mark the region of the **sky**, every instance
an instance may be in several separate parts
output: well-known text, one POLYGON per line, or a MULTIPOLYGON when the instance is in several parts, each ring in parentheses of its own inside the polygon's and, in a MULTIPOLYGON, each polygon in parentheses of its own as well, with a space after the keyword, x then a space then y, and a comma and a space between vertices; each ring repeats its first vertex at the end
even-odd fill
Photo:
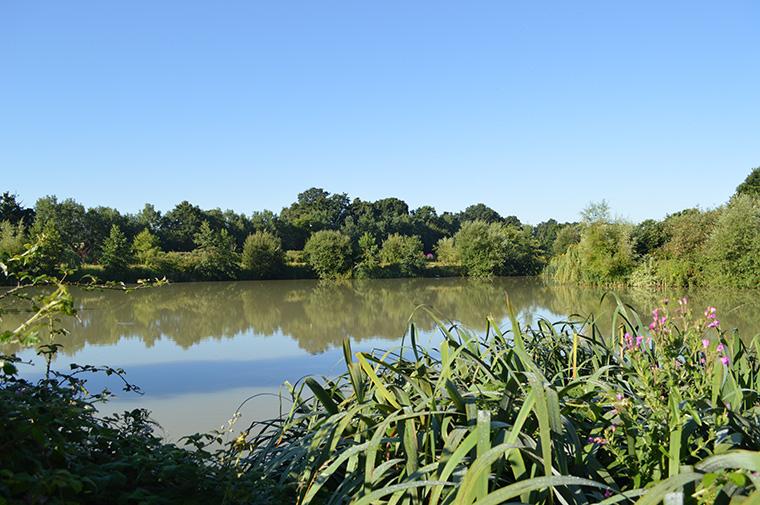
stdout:
POLYGON ((454 212, 479 201, 531 224, 550 218, 573 221, 589 202, 607 199, 614 214, 637 222, 690 207, 712 208, 726 201, 752 168, 760 165, 760 2, 564 1, 250 1, 132 0, 128 1, 0 1, 0 191, 17 192, 26 205, 47 194, 74 198, 87 206, 104 205, 133 213, 149 202, 166 211, 182 200, 246 213, 264 209, 279 210, 312 185, 367 200, 396 196, 415 207, 428 204, 454 212))

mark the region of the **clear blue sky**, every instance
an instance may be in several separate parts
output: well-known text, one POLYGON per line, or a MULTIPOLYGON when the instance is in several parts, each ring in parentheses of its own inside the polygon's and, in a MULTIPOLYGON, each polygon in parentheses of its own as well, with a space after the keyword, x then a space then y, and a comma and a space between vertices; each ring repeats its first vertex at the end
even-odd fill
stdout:
POLYGON ((206 208, 219 207, 245 212, 267 208, 278 211, 311 185, 367 199, 396 196, 415 206, 430 203, 440 210, 458 210, 480 201, 532 224, 550 217, 571 220, 589 201, 607 198, 614 213, 636 221, 697 205, 708 207, 723 203, 754 166, 760 165, 760 2, 463 1, 135 1, 54 1, 7 1, 0 3, 0 190, 17 191, 28 205, 44 194, 72 197, 89 206, 102 204, 133 212, 149 201, 164 211, 185 198, 206 208))

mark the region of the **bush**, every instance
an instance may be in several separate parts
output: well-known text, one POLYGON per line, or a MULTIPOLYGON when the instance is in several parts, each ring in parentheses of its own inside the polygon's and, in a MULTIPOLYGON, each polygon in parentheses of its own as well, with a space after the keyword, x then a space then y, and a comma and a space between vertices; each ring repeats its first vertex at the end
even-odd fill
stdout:
POLYGON ((333 230, 322 230, 313 234, 306 243, 304 250, 307 262, 321 279, 334 279, 349 276, 351 271, 353 251, 351 241, 348 236, 333 230))
POLYGON ((102 254, 100 260, 107 272, 114 273, 124 272, 129 266, 131 255, 131 249, 127 238, 118 226, 115 223, 111 228, 110 233, 103 244, 102 254))
POLYGON ((743 194, 736 196, 720 214, 713 230, 705 244, 705 255, 707 260, 704 271, 703 283, 708 285, 729 286, 744 288, 760 288, 760 199, 743 194))
POLYGON ((203 280, 227 280, 236 278, 239 267, 239 258, 236 251, 237 247, 235 240, 225 228, 218 231, 212 230, 208 222, 204 221, 195 237, 196 248, 192 253, 194 258, 196 275, 203 280))
POLYGON ((0 224, 0 262, 6 259, 24 252, 25 236, 25 228, 22 220, 16 225, 8 221, 2 221, 0 224))
POLYGON ((384 265, 394 267, 401 276, 414 276, 419 274, 425 264, 425 258, 423 254, 423 248, 421 239, 417 236, 405 236, 398 234, 392 234, 383 242, 380 254, 380 260, 384 265))
POLYGON ((148 267, 155 267, 162 252, 159 239, 147 229, 144 229, 134 237, 132 245, 132 251, 134 256, 139 263, 148 267))
POLYGON ((285 253, 285 261, 287 264, 304 265, 307 263, 305 254, 303 250, 286 250, 285 253))
POLYGON ((539 273, 542 264, 542 258, 539 245, 527 229, 523 229, 501 223, 493 223, 489 224, 484 221, 471 221, 463 224, 453 239, 457 253, 469 275, 476 277, 485 277, 495 275, 531 275, 539 273))
POLYGON ((248 275, 256 279, 268 279, 272 278, 282 271, 284 263, 284 255, 280 239, 272 233, 267 231, 258 231, 247 237, 244 243, 241 259, 241 265, 248 275))
POLYGON ((445 265, 457 265, 460 263, 460 259, 456 249, 453 237, 443 237, 435 244, 435 252, 437 261, 445 265))

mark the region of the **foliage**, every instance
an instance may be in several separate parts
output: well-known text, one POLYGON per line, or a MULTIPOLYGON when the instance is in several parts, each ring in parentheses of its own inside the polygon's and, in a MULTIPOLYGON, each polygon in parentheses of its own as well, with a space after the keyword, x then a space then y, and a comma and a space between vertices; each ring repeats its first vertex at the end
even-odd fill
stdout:
POLYGON ((308 263, 321 279, 333 279, 347 276, 351 272, 353 251, 350 237, 334 230, 322 230, 313 234, 305 244, 304 251, 308 263))
POLYGON ((623 223, 596 222, 585 226, 581 233, 580 243, 571 246, 564 254, 554 258, 550 273, 558 281, 564 283, 577 282, 596 285, 624 284, 635 267, 635 262, 630 235, 631 227, 623 223))
POLYGON ((236 250, 237 246, 233 237, 224 229, 217 231, 212 229, 207 221, 204 221, 195 237, 196 249, 192 252, 195 259, 195 270, 201 279, 212 280, 226 280, 235 278, 239 267, 239 259, 236 250))
POLYGON ((101 257, 101 262, 108 272, 121 272, 126 270, 130 263, 131 257, 131 248, 125 235, 115 223, 111 228, 110 234, 103 244, 103 249, 101 257))
POLYGON ((23 221, 19 221, 17 225, 9 220, 4 221, 0 221, 0 261, 19 254, 23 253, 26 235, 25 227, 23 221))
POLYGON ((460 263, 460 259, 452 237, 445 237, 438 241, 435 247, 435 254, 438 261, 447 265, 456 265, 460 263))
POLYGON ((383 243, 380 252, 380 260, 385 265, 393 266, 403 276, 409 277, 418 275, 425 264, 422 242, 418 236, 405 236, 397 234, 391 234, 383 243))
POLYGON ((552 256, 559 256, 567 252, 570 247, 571 246, 580 242, 580 227, 571 224, 558 230, 557 235, 552 245, 552 256))
POLYGON ((667 234, 663 223, 650 219, 648 219, 635 226, 631 232, 631 238, 633 245, 633 249, 636 255, 642 257, 655 252, 659 249, 667 242, 669 238, 667 234))
POLYGON ((24 208, 21 202, 18 201, 18 196, 9 192, 4 192, 0 197, 0 222, 3 222, 7 221, 14 225, 23 224, 26 226, 30 226, 34 220, 35 214, 33 209, 24 208))
POLYGON ((280 272, 284 264, 284 254, 282 249, 281 240, 275 235, 268 231, 257 231, 247 237, 244 243, 241 259, 242 268, 255 279, 265 279, 272 278, 280 272))
POLYGON ((370 233, 366 232, 358 239, 359 257, 359 261, 356 267, 355 277, 359 278, 375 277, 380 264, 380 251, 374 237, 370 233))
POLYGON ((538 243, 527 230, 496 222, 488 224, 484 221, 473 221, 464 223, 454 238, 457 254, 469 275, 476 277, 485 277, 495 275, 534 275, 540 270, 542 260, 538 243))
POLYGON ((240 475, 235 471, 234 443, 225 448, 223 433, 195 434, 181 439, 182 447, 163 441, 155 432, 156 427, 145 410, 137 409, 108 417, 98 416, 97 407, 109 398, 110 392, 89 393, 85 378, 88 374, 99 373, 122 378, 125 391, 140 391, 125 380, 123 370, 104 367, 71 365, 68 372, 56 372, 48 366, 59 345, 54 341, 67 335, 58 323, 59 317, 75 315, 72 297, 61 276, 31 275, 32 271, 40 270, 35 255, 42 244, 38 242, 23 253, 0 263, 0 271, 20 283, 0 293, 0 343, 27 346, 38 344, 42 328, 48 329, 52 342, 39 347, 38 353, 47 359, 48 368, 44 378, 35 383, 21 379, 18 372, 19 357, 0 355, 0 404, 2 463, 0 467, 0 503, 75 503, 90 504, 113 503, 275 503, 284 501, 286 496, 254 473, 240 475), (26 315, 22 324, 8 325, 3 316, 10 311, 26 315))
POLYGON ((469 206, 458 215, 461 222, 474 221, 482 221, 488 223, 493 223, 502 221, 501 215, 493 209, 482 203, 480 203, 469 206))
POLYGON ((162 252, 159 239, 146 227, 134 237, 132 244, 132 251, 134 258, 141 264, 153 268, 157 266, 162 252))
POLYGON ((760 288, 760 197, 755 198, 746 194, 740 194, 733 199, 726 209, 721 212, 705 245, 707 263, 705 269, 705 284, 746 288, 760 288))
POLYGON ((736 195, 747 195, 756 197, 760 197, 760 167, 755 167, 747 177, 736 189, 736 195))
POLYGON ((758 495, 757 473, 760 469, 760 381, 759 340, 746 344, 737 336, 723 333, 713 307, 694 317, 684 299, 674 310, 662 307, 654 311, 648 328, 621 303, 612 317, 612 332, 604 335, 591 318, 522 328, 512 315, 511 330, 502 331, 493 320, 482 338, 444 322, 438 323, 444 340, 434 352, 416 345, 416 327, 410 327, 409 341, 398 350, 353 353, 348 342, 344 343, 346 374, 319 382, 314 377, 289 387, 294 403, 287 417, 251 427, 247 444, 249 455, 241 459, 241 471, 259 471, 284 484, 296 480, 296 503, 482 503, 659 503, 671 492, 676 500, 703 504, 722 503, 758 495))

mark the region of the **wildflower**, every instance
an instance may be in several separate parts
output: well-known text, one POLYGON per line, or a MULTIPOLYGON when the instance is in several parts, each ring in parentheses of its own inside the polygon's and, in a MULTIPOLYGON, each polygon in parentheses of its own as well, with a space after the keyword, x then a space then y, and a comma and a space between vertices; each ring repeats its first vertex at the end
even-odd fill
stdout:
POLYGON ((701 358, 700 359, 700 364, 703 364, 703 366, 706 362, 705 358, 703 357, 701 358))
POLYGON ((702 340, 702 344, 705 349, 709 347, 710 343, 709 339, 705 339, 707 338, 703 339, 702 340))
POLYGON ((612 496, 613 494, 613 492, 609 489, 605 489, 604 494, 604 498, 608 498, 612 496))
POLYGON ((644 339, 644 337, 642 336, 637 336, 636 339, 636 345, 637 347, 641 347, 642 343, 644 339))
POLYGON ((720 325, 720 321, 716 319, 714 320, 708 324, 708 328, 716 328, 720 325))
POLYGON ((719 343, 716 349, 719 352, 723 352, 725 347, 724 346, 722 343, 719 343))
POLYGON ((616 396, 617 400, 619 401, 623 400, 624 397, 622 393, 618 393, 616 396))
POLYGON ((717 311, 715 307, 711 306, 705 310, 704 314, 706 318, 713 319, 716 317, 716 313, 717 311))
POLYGON ((721 357, 721 360, 722 364, 727 366, 729 364, 729 360, 728 356, 725 356, 725 355, 721 357))

